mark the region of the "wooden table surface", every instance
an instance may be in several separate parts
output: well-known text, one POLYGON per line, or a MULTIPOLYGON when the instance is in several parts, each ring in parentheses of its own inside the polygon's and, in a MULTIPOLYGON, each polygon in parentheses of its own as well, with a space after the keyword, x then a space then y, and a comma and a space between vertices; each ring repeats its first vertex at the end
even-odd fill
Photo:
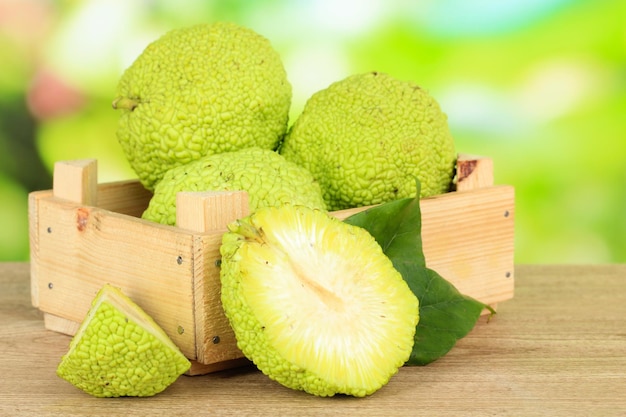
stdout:
POLYGON ((28 263, 1 263, 0 271, 0 416, 96 415, 117 416, 253 415, 258 416, 342 415, 525 416, 626 416, 626 265, 580 266, 516 266, 516 298, 500 305, 496 316, 488 322, 483 317, 470 334, 459 342, 447 356, 425 367, 404 367, 377 393, 362 399, 343 396, 320 398, 285 388, 273 382, 251 366, 202 376, 183 376, 161 394, 150 398, 128 398, 100 399, 89 396, 56 376, 55 369, 62 355, 66 352, 70 337, 44 329, 42 314, 30 304, 29 267, 28 263))

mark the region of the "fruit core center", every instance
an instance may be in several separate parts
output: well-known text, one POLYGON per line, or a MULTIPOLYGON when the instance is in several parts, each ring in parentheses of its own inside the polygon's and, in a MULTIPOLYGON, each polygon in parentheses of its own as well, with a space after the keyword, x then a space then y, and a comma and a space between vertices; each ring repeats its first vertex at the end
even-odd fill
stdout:
POLYGON ((297 279, 302 287, 316 295, 318 299, 328 307, 336 311, 342 311, 345 307, 341 298, 333 290, 333 289, 326 286, 306 269, 301 265, 297 263, 292 263, 291 267, 294 272, 297 279))

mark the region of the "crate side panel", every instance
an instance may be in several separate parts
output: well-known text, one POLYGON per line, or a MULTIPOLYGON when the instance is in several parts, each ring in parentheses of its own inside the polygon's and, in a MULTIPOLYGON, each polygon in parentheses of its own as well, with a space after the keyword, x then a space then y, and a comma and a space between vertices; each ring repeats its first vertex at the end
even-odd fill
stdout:
POLYGON ((422 229, 423 245, 427 266, 435 270, 454 285, 460 292, 490 305, 512 298, 514 289, 514 191, 512 186, 496 186, 464 192, 457 192, 422 200, 422 229))
POLYGON ((195 359, 195 334, 193 310, 193 302, 191 234, 183 232, 175 228, 154 224, 138 219, 94 207, 87 207, 56 199, 40 199, 38 232, 39 236, 38 259, 39 308, 44 312, 78 322, 82 321, 96 293, 106 282, 119 287, 155 320, 190 359, 195 359))
POLYGON ((137 180, 128 180, 122 181, 99 184, 98 190, 97 206, 110 211, 136 217, 140 217, 147 207, 152 194, 151 192, 144 188, 142 184, 137 180))

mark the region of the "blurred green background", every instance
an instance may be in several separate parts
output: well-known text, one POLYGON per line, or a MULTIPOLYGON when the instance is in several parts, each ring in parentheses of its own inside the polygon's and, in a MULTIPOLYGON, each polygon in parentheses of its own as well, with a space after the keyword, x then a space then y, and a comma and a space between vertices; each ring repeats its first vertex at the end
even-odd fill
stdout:
POLYGON ((27 196, 30 191, 51 188, 51 169, 55 160, 98 158, 100 182, 134 178, 115 139, 117 116, 110 106, 119 76, 148 43, 173 27, 226 19, 250 27, 270 39, 283 58, 294 92, 291 120, 296 118, 310 94, 353 73, 376 70, 414 81, 431 92, 448 115, 459 152, 485 155, 494 158, 496 183, 516 186, 516 263, 593 263, 626 262, 626 4, 621 0, 442 0, 438 1, 354 0, 289 1, 285 0, 232 1, 124 0, 0 0, 0 260, 28 260, 27 196))

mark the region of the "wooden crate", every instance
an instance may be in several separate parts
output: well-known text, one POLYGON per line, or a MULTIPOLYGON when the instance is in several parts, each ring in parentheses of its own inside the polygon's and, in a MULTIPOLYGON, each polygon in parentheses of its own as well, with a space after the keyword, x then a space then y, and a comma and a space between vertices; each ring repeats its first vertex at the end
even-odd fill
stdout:
MULTIPOLYGON (((230 192, 180 193, 177 197, 177 226, 160 225, 140 218, 152 195, 136 180, 97 184, 97 160, 79 160, 55 163, 53 190, 32 192, 29 196, 31 287, 32 304, 43 312, 45 328, 73 336, 97 292, 105 282, 119 287, 157 322, 193 363, 189 374, 201 374, 241 365, 247 361, 236 347, 236 340, 220 305, 219 246, 227 223, 249 213, 246 193, 230 192)), ((459 154, 455 191, 421 200, 423 248, 428 266, 453 283, 461 292, 493 306, 514 296, 514 189, 510 185, 494 186, 492 159, 459 154)), ((342 219, 364 208, 332 212, 335 216, 342 219)))

